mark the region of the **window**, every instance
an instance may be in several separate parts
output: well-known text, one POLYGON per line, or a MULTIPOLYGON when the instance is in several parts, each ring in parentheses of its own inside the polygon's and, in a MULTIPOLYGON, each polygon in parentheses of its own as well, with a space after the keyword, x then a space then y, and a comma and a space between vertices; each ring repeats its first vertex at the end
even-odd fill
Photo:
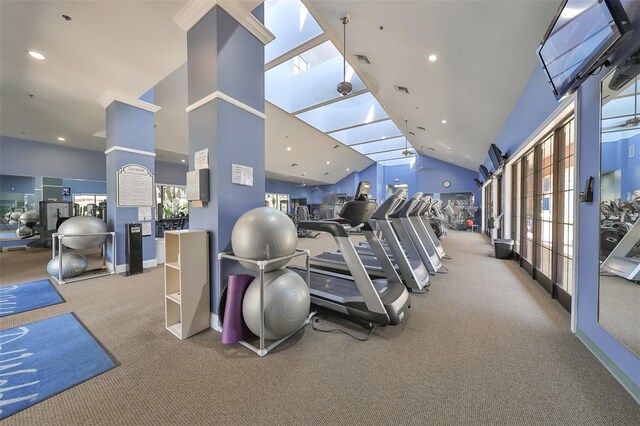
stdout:
POLYGON ((301 74, 309 69, 309 63, 302 58, 302 56, 298 55, 293 58, 293 71, 294 75, 298 75, 301 74))
POLYGON ((174 186, 156 185, 156 195, 158 208, 156 210, 157 219, 163 219, 181 217, 188 215, 188 202, 186 198, 186 187, 178 186, 174 186))

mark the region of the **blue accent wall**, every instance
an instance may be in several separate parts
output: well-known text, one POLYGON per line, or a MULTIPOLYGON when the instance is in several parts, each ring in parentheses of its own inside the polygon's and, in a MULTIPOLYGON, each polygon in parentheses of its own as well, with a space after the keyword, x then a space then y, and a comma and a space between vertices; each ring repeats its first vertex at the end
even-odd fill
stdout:
MULTIPOLYGON (((583 334, 600 349, 609 360, 638 387, 640 383, 639 358, 598 324, 599 247, 598 236, 600 221, 600 213, 599 209, 600 197, 599 191, 595 191, 593 203, 579 203, 578 223, 577 270, 577 327, 579 332, 583 334)), ((599 74, 591 77, 583 83, 578 92, 577 100, 578 106, 577 124, 578 128, 578 163, 579 175, 576 187, 581 189, 588 176, 595 177, 594 188, 600 188, 600 85, 600 81, 631 52, 640 46, 640 9, 630 1, 623 1, 634 27, 634 33, 631 39, 615 57, 614 64, 599 74)), ((559 104, 555 101, 542 69, 538 66, 534 71, 520 98, 497 139, 496 143, 501 150, 510 154, 517 149, 551 116, 559 111, 559 104)), ((614 169, 622 155, 622 144, 605 144, 602 155, 605 170, 614 169)), ((635 162, 632 166, 637 174, 640 168, 635 162)), ((484 163, 487 167, 491 164, 488 159, 484 163)))
POLYGON ((619 141, 606 143, 602 144, 601 156, 602 170, 603 173, 616 170, 620 170, 621 180, 621 196, 623 200, 627 200, 630 194, 639 189, 638 184, 640 181, 640 150, 640 135, 636 135, 630 139, 623 139, 619 141), (633 157, 629 157, 629 147, 633 145, 636 153, 633 157))
POLYGON ((66 201, 73 201, 73 195, 78 194, 86 194, 107 195, 107 188, 106 181, 93 181, 85 180, 63 179, 62 184, 63 187, 69 187, 71 191, 71 196, 63 196, 62 199, 66 201))
POLYGON ((59 144, 50 144, 21 139, 0 136, 0 169, 4 175, 33 176, 42 176, 96 180, 105 180, 106 176, 105 157, 104 152, 66 147, 59 144))
POLYGON ((186 174, 188 170, 188 166, 185 163, 184 165, 172 163, 156 161, 155 166, 155 184, 164 184, 182 186, 186 186, 186 174))
POLYGON ((283 181, 272 179, 265 179, 265 193, 274 193, 289 194, 291 198, 307 198, 307 203, 311 203, 312 191, 314 187, 310 186, 301 187, 300 185, 292 182, 283 181))
POLYGON ((0 192, 28 193, 33 194, 35 187, 35 181, 34 177, 22 176, 4 175, 0 175, 0 192))

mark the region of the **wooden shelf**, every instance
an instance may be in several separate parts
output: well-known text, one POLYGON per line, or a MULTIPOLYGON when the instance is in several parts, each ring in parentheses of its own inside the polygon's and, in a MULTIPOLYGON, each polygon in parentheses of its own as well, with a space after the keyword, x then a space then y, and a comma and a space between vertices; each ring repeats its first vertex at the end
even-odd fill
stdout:
POLYGON ((208 232, 204 230, 183 230, 178 232, 174 231, 165 231, 165 266, 164 270, 165 298, 165 322, 166 328, 180 339, 184 339, 210 327, 210 305, 208 232))
POLYGON ((172 268, 179 270, 180 269, 179 262, 165 262, 165 265, 172 268))
POLYGON ((166 327, 167 329, 168 330, 179 338, 182 339, 182 325, 181 323, 177 323, 166 327))
POLYGON ((181 303, 181 297, 180 292, 176 292, 176 293, 167 294, 166 297, 169 299, 174 301, 179 304, 181 303))

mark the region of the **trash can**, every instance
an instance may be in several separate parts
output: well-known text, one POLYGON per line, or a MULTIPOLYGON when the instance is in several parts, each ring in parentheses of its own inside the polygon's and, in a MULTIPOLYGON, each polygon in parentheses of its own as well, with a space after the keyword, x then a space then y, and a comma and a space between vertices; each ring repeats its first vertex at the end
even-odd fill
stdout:
POLYGON ((513 259, 513 249, 514 241, 511 239, 494 239, 495 258, 500 259, 513 259))

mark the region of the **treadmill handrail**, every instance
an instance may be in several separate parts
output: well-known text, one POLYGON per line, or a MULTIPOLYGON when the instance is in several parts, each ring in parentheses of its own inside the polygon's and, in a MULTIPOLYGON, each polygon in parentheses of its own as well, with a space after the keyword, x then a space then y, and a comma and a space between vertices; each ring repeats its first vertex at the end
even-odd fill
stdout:
POLYGON ((348 237, 348 234, 344 227, 338 222, 329 220, 324 220, 322 221, 303 221, 299 222, 298 227, 302 229, 312 230, 322 232, 326 232, 330 234, 335 237, 348 237))
POLYGON ((423 193, 416 193, 412 198, 406 201, 406 202, 400 210, 396 212, 391 216, 389 217, 397 218, 404 217, 408 216, 409 212, 413 211, 418 203, 420 203, 419 198, 415 197, 419 194, 421 198, 423 193))

